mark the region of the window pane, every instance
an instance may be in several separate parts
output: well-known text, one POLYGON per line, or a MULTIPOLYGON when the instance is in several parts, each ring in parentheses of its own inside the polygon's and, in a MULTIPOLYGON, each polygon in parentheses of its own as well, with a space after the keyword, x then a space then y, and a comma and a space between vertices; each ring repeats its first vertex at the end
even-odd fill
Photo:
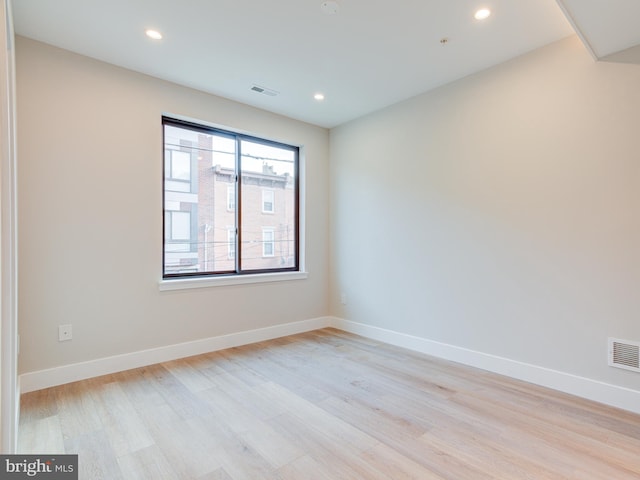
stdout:
POLYGON ((165 225, 165 274, 208 272, 225 272, 235 270, 235 261, 228 256, 227 224, 235 225, 235 213, 227 211, 227 186, 235 183, 235 140, 226 136, 165 124, 165 208, 175 209, 179 205, 180 214, 173 211, 170 228, 165 225))
POLYGON ((241 267, 243 271, 289 268, 296 266, 296 198, 295 171, 296 151, 291 147, 280 147, 247 140, 241 140, 241 202, 242 216, 241 233, 242 237, 241 252, 241 267))

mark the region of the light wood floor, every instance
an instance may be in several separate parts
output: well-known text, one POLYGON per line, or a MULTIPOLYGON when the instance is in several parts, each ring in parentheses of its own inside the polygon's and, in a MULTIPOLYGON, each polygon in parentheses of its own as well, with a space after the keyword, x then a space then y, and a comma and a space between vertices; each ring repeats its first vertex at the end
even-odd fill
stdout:
POLYGON ((80 480, 107 479, 235 479, 352 480, 449 479, 534 479, 619 480, 640 478, 640 416, 481 371, 439 360, 330 329, 309 333, 161 364, 26 394, 21 398, 20 453, 79 453, 80 480))

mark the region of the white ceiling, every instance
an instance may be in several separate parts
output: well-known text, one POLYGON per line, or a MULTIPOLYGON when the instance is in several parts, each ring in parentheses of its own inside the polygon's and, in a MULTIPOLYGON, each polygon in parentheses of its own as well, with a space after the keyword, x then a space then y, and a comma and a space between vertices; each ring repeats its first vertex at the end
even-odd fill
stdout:
POLYGON ((324 14, 320 0, 113 0, 13 0, 15 33, 84 55, 321 126, 331 127, 481 70, 575 33, 572 24, 597 57, 640 43, 640 0, 545 0, 338 0, 340 8, 336 15, 324 14), (484 5, 494 12, 486 21, 474 20, 473 12, 484 5), (152 41, 144 35, 145 28, 155 28, 165 35, 162 41, 152 41), (270 97, 250 90, 254 84, 279 92, 270 97), (326 94, 323 103, 312 99, 315 92, 326 94), (615 4, 617 13, 605 9, 615 4))

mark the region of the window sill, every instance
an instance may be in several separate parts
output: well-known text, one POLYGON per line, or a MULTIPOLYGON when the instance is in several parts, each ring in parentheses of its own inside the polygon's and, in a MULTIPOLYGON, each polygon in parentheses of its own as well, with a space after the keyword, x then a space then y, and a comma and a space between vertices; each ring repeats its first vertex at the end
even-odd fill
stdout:
POLYGON ((208 277, 195 277, 175 279, 164 279, 159 282, 159 290, 164 291, 190 289, 234 285, 276 282, 306 279, 308 275, 307 272, 283 272, 279 273, 268 273, 230 276, 208 277))

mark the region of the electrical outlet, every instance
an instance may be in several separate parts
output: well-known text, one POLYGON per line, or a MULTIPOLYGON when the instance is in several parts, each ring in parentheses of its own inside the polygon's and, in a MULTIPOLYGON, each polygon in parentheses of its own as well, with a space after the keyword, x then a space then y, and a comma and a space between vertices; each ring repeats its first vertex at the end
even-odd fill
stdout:
POLYGON ((59 325, 59 342, 71 340, 72 338, 72 326, 71 324, 67 324, 65 325, 59 325))
POLYGON ((340 297, 341 301, 340 299, 342 305, 346 305, 347 303, 347 297, 346 293, 342 292, 340 297))

